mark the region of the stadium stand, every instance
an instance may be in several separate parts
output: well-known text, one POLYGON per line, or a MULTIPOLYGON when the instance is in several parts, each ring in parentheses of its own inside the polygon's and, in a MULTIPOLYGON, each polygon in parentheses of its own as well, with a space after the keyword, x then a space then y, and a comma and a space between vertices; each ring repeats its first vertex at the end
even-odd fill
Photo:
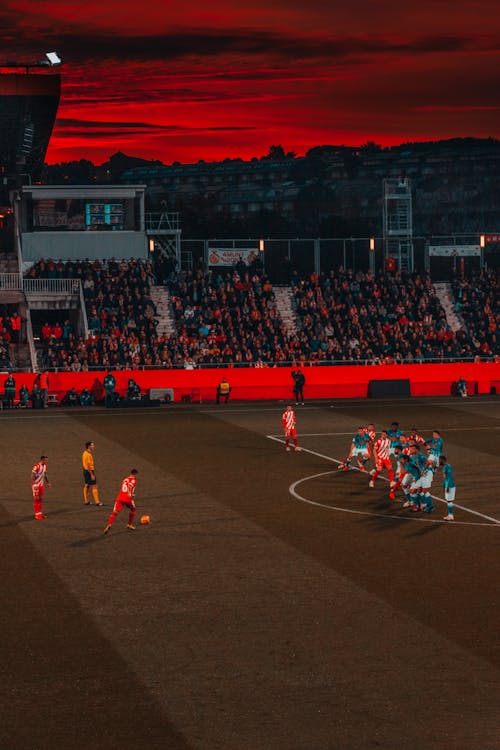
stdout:
POLYGON ((176 327, 176 333, 158 335, 151 289, 154 282, 153 269, 147 261, 83 261, 63 263, 41 261, 29 271, 32 278, 81 278, 90 333, 88 340, 74 334, 69 319, 41 328, 42 366, 72 371, 111 367, 115 369, 162 367, 191 369, 210 366, 277 366, 287 363, 308 362, 312 364, 341 363, 415 363, 456 359, 471 360, 478 355, 489 357, 500 354, 495 332, 498 321, 498 280, 493 272, 471 282, 455 282, 454 290, 469 330, 452 331, 428 274, 375 274, 340 269, 303 278, 294 273, 292 281, 293 302, 298 320, 298 331, 289 333, 278 311, 272 284, 264 273, 254 272, 243 273, 198 270, 171 275, 166 283, 170 291, 176 327))
POLYGON ((153 353, 157 348, 155 325, 155 308, 150 296, 150 287, 154 277, 149 263, 139 260, 119 261, 111 260, 105 263, 100 261, 80 261, 63 263, 41 260, 31 268, 28 274, 29 278, 79 278, 82 282, 90 336, 87 340, 74 334, 69 320, 51 325, 45 323, 41 328, 41 364, 46 367, 75 371, 86 370, 95 367, 130 367, 149 366, 160 363, 154 361, 153 353))
POLYGON ((184 358, 191 358, 198 365, 231 363, 237 366, 253 365, 257 363, 279 363, 290 359, 285 326, 278 312, 272 286, 268 278, 260 273, 247 273, 241 277, 237 272, 223 274, 198 271, 180 275, 170 286, 177 328, 177 354, 184 358))
POLYGON ((355 274, 348 270, 312 276, 308 279, 295 279, 294 289, 297 311, 302 320, 302 328, 295 346, 300 349, 301 356, 308 354, 308 359, 320 361, 327 360, 383 362, 415 362, 446 358, 472 356, 471 345, 464 331, 459 331, 454 334, 447 322, 445 312, 436 296, 429 275, 407 274, 391 276, 359 272, 355 274))
POLYGON ((472 343, 474 353, 480 356, 500 355, 500 347, 497 333, 500 325, 500 287, 498 271, 485 269, 479 273, 475 274, 469 279, 456 279, 452 285, 455 302, 455 308, 466 324, 469 337, 472 343))

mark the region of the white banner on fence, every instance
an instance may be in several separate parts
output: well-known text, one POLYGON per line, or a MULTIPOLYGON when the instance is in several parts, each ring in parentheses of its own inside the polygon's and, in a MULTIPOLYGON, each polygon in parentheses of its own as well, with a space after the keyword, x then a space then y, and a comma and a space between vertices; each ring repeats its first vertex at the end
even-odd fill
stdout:
POLYGON ((429 256, 434 257, 462 257, 466 256, 471 257, 481 257, 481 249, 480 245, 464 245, 455 246, 451 245, 433 245, 429 246, 429 256))
POLYGON ((220 248, 210 248, 208 256, 208 266, 234 266, 241 260, 245 265, 250 266, 254 260, 258 257, 259 253, 258 249, 254 248, 234 248, 230 249, 220 248))

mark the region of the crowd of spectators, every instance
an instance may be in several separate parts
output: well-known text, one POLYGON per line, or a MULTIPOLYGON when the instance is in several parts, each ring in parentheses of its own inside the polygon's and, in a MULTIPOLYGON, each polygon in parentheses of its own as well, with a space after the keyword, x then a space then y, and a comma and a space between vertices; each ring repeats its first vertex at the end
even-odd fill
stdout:
POLYGON ((27 277, 52 279, 59 278, 77 278, 81 280, 86 307, 90 335, 87 340, 75 334, 69 320, 62 325, 41 327, 43 344, 42 363, 44 367, 55 368, 65 371, 78 371, 101 367, 118 369, 162 364, 154 354, 157 348, 155 308, 150 296, 150 288, 154 280, 151 263, 140 260, 117 261, 113 259, 105 262, 99 260, 58 262, 41 260, 30 269, 27 277))
POLYGON ((263 365, 284 362, 289 359, 287 332, 277 309, 272 285, 266 276, 258 272, 239 273, 235 271, 223 274, 219 272, 200 270, 182 274, 169 282, 177 330, 177 340, 174 346, 174 361, 184 361, 186 367, 223 364, 236 366, 263 365))
POLYGON ((296 359, 303 358, 314 361, 364 361, 372 363, 415 362, 449 358, 469 358, 474 356, 473 345, 465 329, 454 333, 448 324, 445 312, 436 296, 429 276, 418 274, 375 274, 340 270, 327 274, 313 275, 307 279, 295 278, 293 288, 297 312, 301 320, 299 334, 289 342, 296 359))
POLYGON ((463 320, 470 334, 474 353, 480 356, 500 356, 500 347, 498 333, 500 322, 500 279, 498 271, 494 269, 484 269, 468 279, 457 278, 452 283, 455 305, 455 310, 463 320))
POLYGON ((51 339, 67 341, 69 338, 70 334, 74 334, 74 329, 69 319, 65 319, 64 321, 57 321, 52 324, 46 321, 42 326, 40 332, 42 341, 46 342, 51 339))
POLYGON ((10 305, 2 305, 0 308, 0 369, 9 369, 11 365, 11 358, 9 349, 11 345, 15 345, 19 343, 21 339, 22 321, 17 310, 10 310, 10 305))
POLYGON ((138 260, 111 261, 40 262, 29 271, 34 278, 80 278, 83 286, 90 335, 87 341, 75 334, 70 322, 42 328, 44 347, 43 363, 45 367, 74 371, 93 369, 130 369, 154 367, 252 366, 257 367, 294 363, 362 362, 367 363, 419 362, 452 358, 466 359, 497 354, 496 327, 498 320, 498 283, 495 275, 485 273, 470 282, 456 282, 455 291, 466 325, 456 333, 451 330, 428 274, 384 274, 340 269, 324 274, 301 277, 294 272, 291 284, 298 322, 297 333, 288 332, 277 309, 273 287, 268 277, 261 270, 240 268, 225 272, 200 269, 170 275, 165 282, 170 290, 177 333, 159 335, 150 289, 155 277, 150 263, 138 260))
POLYGON ((10 359, 9 348, 7 343, 2 339, 0 333, 0 370, 9 370, 11 365, 10 359))

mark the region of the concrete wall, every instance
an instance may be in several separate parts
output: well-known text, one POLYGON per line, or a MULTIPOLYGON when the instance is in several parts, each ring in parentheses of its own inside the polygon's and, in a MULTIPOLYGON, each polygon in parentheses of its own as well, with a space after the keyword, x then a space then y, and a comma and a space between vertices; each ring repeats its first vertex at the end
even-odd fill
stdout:
POLYGON ((38 232, 22 233, 21 238, 23 263, 33 263, 42 258, 51 258, 57 260, 76 260, 87 258, 91 260, 98 259, 115 258, 120 259, 139 258, 146 259, 148 254, 147 239, 144 232, 135 232, 121 231, 119 232, 38 232))

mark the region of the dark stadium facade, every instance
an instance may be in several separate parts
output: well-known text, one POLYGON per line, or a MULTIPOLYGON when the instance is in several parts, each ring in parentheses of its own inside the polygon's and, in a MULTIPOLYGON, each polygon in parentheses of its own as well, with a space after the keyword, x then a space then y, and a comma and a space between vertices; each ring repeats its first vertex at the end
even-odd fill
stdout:
POLYGON ((14 185, 24 182, 35 182, 41 179, 45 156, 55 121, 60 98, 61 78, 57 73, 5 72, 0 74, 0 168, 3 186, 14 185))

